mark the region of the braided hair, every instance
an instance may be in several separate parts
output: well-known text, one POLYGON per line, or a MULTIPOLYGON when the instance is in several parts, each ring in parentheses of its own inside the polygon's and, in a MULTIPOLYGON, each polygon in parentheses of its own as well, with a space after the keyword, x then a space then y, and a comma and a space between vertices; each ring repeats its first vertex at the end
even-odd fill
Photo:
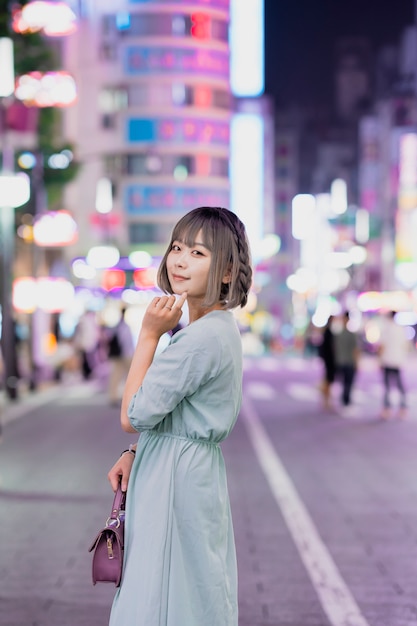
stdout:
POLYGON ((204 305, 210 307, 220 303, 226 310, 246 305, 252 281, 252 271, 250 253, 245 227, 237 215, 227 209, 218 207, 199 207, 186 214, 176 225, 173 230, 170 244, 162 260, 158 273, 158 286, 167 293, 173 293, 167 274, 166 261, 168 255, 174 241, 180 241, 191 247, 196 240, 197 234, 201 231, 205 244, 212 254, 212 260, 208 280, 207 292, 204 305))

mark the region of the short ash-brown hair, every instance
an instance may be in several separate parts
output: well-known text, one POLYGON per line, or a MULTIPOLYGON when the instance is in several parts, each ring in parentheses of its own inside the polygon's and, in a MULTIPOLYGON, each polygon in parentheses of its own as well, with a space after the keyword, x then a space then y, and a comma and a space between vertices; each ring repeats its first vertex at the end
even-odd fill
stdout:
POLYGON ((208 280, 207 294, 203 304, 208 307, 221 303, 224 309, 232 309, 246 304, 252 281, 252 272, 249 246, 244 225, 234 213, 225 208, 213 207, 200 207, 191 211, 181 218, 173 230, 170 243, 160 264, 157 278, 159 287, 166 293, 173 294, 167 273, 166 262, 174 241, 179 241, 190 247, 195 243, 197 234, 201 231, 204 243, 211 252, 212 257, 208 280), (230 282, 225 284, 221 281, 228 272, 230 276, 230 282))

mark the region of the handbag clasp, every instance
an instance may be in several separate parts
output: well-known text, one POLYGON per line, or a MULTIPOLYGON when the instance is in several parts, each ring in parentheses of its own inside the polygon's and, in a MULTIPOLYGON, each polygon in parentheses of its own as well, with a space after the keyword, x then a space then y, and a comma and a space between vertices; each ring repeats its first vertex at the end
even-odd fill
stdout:
POLYGON ((107 537, 107 548, 108 556, 109 560, 112 560, 114 557, 113 550, 112 541, 111 537, 107 537))

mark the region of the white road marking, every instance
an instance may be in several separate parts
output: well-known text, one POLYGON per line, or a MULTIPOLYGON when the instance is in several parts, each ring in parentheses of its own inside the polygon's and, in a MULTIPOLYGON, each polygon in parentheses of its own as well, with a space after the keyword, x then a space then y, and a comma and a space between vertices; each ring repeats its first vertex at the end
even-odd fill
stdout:
POLYGON ((248 394, 253 398, 257 399, 274 400, 276 396, 276 391, 270 384, 261 382, 250 382, 246 387, 246 393, 248 394))
POLYGON ((369 626, 369 622, 364 617, 352 594, 343 579, 325 544, 322 540, 307 510, 273 446, 249 398, 245 397, 242 413, 247 430, 259 463, 264 473, 273 494, 274 498, 282 513, 308 574, 317 593, 322 607, 332 626, 369 626))
POLYGON ((321 396, 319 389, 315 387, 310 384, 300 383, 288 383, 285 389, 289 396, 295 399, 305 402, 309 402, 320 400, 321 396))

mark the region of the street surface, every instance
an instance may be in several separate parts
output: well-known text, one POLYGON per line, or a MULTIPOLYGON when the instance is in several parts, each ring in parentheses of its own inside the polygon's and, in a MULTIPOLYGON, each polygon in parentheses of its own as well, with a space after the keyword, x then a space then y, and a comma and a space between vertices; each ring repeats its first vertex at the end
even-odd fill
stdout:
MULTIPOLYGON (((354 405, 349 415, 322 411, 318 387, 322 371, 320 359, 273 355, 245 359, 244 399, 240 418, 231 436, 222 444, 227 466, 238 556, 240 617, 239 626, 417 626, 417 359, 404 371, 410 409, 406 419, 379 420, 383 386, 375 359, 363 356, 353 394, 354 405)), ((106 626, 115 586, 91 583, 91 556, 87 549, 107 516, 113 499, 106 475, 115 458, 135 439, 120 430, 118 410, 108 406, 104 379, 85 383, 70 381, 22 399, 15 405, 5 407, 2 412, 3 436, 0 445, 0 626, 106 626)), ((335 384, 334 397, 337 406, 339 389, 335 384)))

